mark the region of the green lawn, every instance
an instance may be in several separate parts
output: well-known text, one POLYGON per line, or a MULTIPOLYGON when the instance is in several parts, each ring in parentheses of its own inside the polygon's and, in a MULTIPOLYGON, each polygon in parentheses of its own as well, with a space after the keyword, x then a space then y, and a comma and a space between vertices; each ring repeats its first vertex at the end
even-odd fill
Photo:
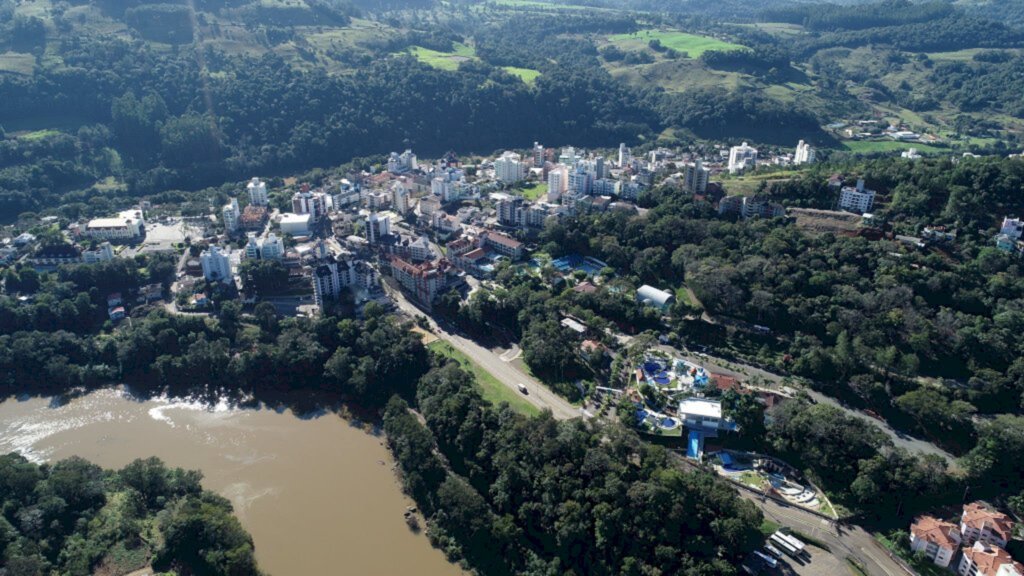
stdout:
POLYGON ((411 47, 409 51, 412 55, 422 62, 438 69, 452 71, 456 70, 461 62, 476 59, 475 48, 456 42, 454 51, 449 53, 437 51, 418 46, 411 47))
POLYGON ((51 129, 44 129, 20 134, 18 136, 19 139, 32 141, 33 140, 41 140, 61 133, 57 130, 51 129))
POLYGON ((532 86, 535 82, 537 77, 541 75, 539 71, 527 68, 523 68, 508 66, 502 67, 502 69, 509 73, 522 79, 525 84, 532 86))
POLYGON ((431 350, 458 362, 462 368, 472 373, 484 399, 496 405, 502 402, 506 402, 516 411, 528 416, 539 414, 539 410, 525 399, 516 391, 512 390, 500 382, 491 374, 460 352, 454 349, 449 343, 442 340, 437 340, 426 346, 431 350))
POLYGON ((843 146, 846 150, 857 153, 866 153, 889 152, 901 151, 911 148, 915 148, 923 154, 928 153, 936 153, 948 151, 946 149, 925 144, 884 140, 882 141, 844 141, 843 146))
POLYGON ((537 183, 532 186, 522 189, 521 193, 524 198, 528 200, 534 201, 544 195, 548 192, 548 183, 537 183))
POLYGON ((746 47, 713 38, 677 31, 667 30, 643 30, 635 33, 613 35, 609 39, 612 43, 622 49, 632 50, 645 49, 651 40, 659 40, 664 47, 673 49, 681 53, 685 53, 689 58, 698 58, 705 52, 709 50, 725 51, 746 49, 746 47))

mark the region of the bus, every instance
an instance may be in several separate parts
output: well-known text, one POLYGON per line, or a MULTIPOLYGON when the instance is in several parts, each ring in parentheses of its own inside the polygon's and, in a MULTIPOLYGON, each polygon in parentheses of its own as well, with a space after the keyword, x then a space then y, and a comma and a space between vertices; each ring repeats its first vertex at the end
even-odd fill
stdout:
POLYGON ((775 534, 781 539, 789 543, 799 553, 803 553, 805 548, 804 543, 795 537, 789 534, 782 533, 781 531, 777 531, 775 534))
POLYGON ((766 543, 763 548, 773 556, 777 558, 781 559, 783 554, 780 550, 771 544, 770 543, 766 543))
POLYGON ((787 555, 798 559, 801 555, 801 551, 791 544, 789 541, 779 537, 780 533, 774 533, 769 539, 772 545, 773 545, 787 555))
POLYGON ((767 566, 772 569, 776 568, 778 564, 777 560, 773 557, 760 551, 755 550, 754 555, 763 563, 767 566))

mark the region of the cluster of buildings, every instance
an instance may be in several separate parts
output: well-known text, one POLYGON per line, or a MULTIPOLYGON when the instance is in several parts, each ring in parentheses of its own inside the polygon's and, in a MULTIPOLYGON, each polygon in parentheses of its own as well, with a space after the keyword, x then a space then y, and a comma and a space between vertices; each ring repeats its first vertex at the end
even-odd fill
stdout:
POLYGON ((910 527, 910 547, 913 552, 921 554, 939 566, 952 570, 961 576, 1024 576, 1024 565, 1014 560, 1005 549, 1013 534, 1014 524, 1008 516, 980 501, 964 505, 959 523, 945 521, 928 515, 919 516, 910 527))
POLYGON ((1024 256, 1024 240, 1021 239, 1024 234, 1024 222, 1019 218, 1004 217, 1000 230, 994 239, 995 244, 998 249, 1009 253, 1024 256))

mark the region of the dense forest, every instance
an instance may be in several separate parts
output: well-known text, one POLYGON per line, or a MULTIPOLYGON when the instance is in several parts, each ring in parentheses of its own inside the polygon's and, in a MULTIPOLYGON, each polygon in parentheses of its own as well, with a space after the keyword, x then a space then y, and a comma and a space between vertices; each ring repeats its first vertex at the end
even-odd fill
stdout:
POLYGON ((419 381, 415 404, 427 423, 422 425, 404 400, 394 397, 387 405, 384 422, 388 441, 401 467, 404 484, 431 521, 430 538, 454 560, 461 560, 482 573, 495 575, 592 574, 598 575, 689 574, 738 574, 740 560, 759 543, 760 514, 751 503, 736 498, 731 489, 707 472, 689 472, 677 467, 664 449, 639 442, 636 435, 621 428, 579 421, 557 422, 547 413, 528 419, 503 406, 496 408, 483 401, 473 386, 471 376, 453 364, 437 358, 437 365, 419 381))
POLYGON ((0 566, 0 571, 11 575, 62 574, 84 576, 99 573, 127 573, 150 566, 161 572, 215 576, 258 576, 252 541, 233 514, 229 501, 200 488, 201 473, 167 468, 159 459, 136 460, 119 471, 106 471, 78 457, 39 466, 16 454, 0 456, 0 566))

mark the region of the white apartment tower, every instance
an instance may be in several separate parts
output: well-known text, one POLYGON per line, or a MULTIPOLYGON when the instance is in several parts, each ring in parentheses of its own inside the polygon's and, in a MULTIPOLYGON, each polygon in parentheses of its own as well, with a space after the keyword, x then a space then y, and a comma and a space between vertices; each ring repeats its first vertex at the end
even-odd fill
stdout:
POLYGON ((696 194, 702 194, 706 192, 710 174, 710 170, 704 167, 701 160, 699 159, 692 164, 688 164, 685 169, 684 176, 684 186, 687 191, 696 194))
POLYGON ((747 142, 743 142, 741 146, 735 146, 730 149, 728 168, 729 172, 734 174, 750 169, 755 168, 758 155, 758 149, 748 146, 747 142))
POLYGON ((544 164, 544 146, 537 142, 534 142, 532 150, 533 154, 533 165, 536 167, 542 167, 544 164))
POLYGON ((222 251, 218 246, 212 246, 207 250, 203 251, 200 256, 200 261, 204 277, 207 281, 229 283, 232 281, 232 273, 229 253, 222 251))
POLYGON ((631 150, 624 143, 620 143, 618 154, 618 168, 624 168, 628 164, 629 164, 632 158, 631 154, 631 150))
POLYGON ((251 205, 258 206, 267 206, 269 201, 266 184, 257 177, 253 177, 247 185, 247 189, 249 196, 251 205))
POLYGON ((816 150, 803 140, 800 140, 796 148, 794 156, 794 164, 797 165, 810 164, 815 162, 816 158, 816 150))
POLYGON ((403 184, 399 182, 395 182, 392 186, 391 190, 392 196, 392 207, 400 214, 404 216, 411 211, 411 202, 409 192, 403 184))
POLYGON ((872 208, 874 198, 876 194, 875 190, 866 189, 865 184, 863 179, 858 179, 856 187, 843 187, 840 192, 839 207, 842 210, 861 213, 868 213, 872 208))
POLYGON ((371 244, 375 244, 381 241, 383 237, 391 234, 391 224, 390 215, 385 213, 380 213, 374 212, 367 217, 366 224, 366 239, 371 244))
POLYGON ((237 199, 232 198, 230 202, 222 208, 222 216, 226 232, 232 234, 238 230, 240 215, 241 214, 237 199))
POLYGON ((502 183, 514 183, 523 180, 525 176, 526 168, 519 154, 507 151, 494 161, 495 178, 502 183))
POLYGON ((567 167, 560 165, 548 171, 548 202, 558 202, 563 194, 567 191, 568 185, 568 180, 569 171, 567 167))

